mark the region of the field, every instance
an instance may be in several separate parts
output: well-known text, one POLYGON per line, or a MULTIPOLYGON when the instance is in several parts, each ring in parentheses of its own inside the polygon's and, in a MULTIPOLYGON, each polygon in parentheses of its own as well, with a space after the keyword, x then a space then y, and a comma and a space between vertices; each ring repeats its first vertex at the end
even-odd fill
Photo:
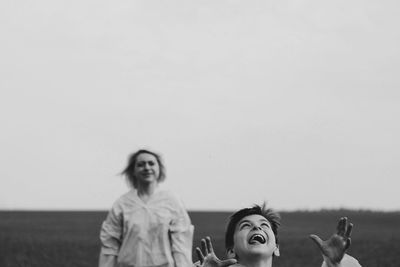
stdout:
MULTIPOLYGON (((0 267, 93 267, 97 266, 98 254, 100 246, 98 236, 101 223, 107 212, 15 212, 1 211, 0 216, 0 267)), ((337 219, 342 216, 348 216, 355 225, 352 236, 352 245, 348 253, 357 258, 363 266, 374 267, 400 267, 400 213, 388 213, 361 211, 338 210, 338 211, 302 212, 289 212, 281 213, 283 223, 280 233, 280 243, 281 257, 274 259, 274 267, 308 267, 321 265, 321 258, 315 245, 309 240, 308 235, 314 233, 326 238, 333 232, 336 226, 337 219)), ((217 255, 224 255, 223 240, 224 227, 229 213, 217 212, 189 212, 195 227, 194 245, 198 245, 201 238, 207 235, 212 237, 217 255)))

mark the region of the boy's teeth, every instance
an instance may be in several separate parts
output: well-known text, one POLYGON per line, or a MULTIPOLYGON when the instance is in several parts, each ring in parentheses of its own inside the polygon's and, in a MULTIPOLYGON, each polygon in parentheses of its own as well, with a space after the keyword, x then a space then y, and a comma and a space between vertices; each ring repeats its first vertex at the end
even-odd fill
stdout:
POLYGON ((250 239, 251 244, 252 243, 257 242, 263 244, 264 244, 266 240, 265 239, 262 235, 259 234, 255 234, 257 235, 253 235, 250 239))

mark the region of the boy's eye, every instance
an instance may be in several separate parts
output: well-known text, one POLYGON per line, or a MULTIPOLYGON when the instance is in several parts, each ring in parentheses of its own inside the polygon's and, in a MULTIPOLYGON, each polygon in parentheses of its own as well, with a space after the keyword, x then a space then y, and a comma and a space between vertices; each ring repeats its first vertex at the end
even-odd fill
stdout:
POLYGON ((247 228, 247 227, 251 227, 252 226, 248 223, 242 223, 240 227, 240 229, 247 228))
POLYGON ((150 166, 154 166, 155 163, 152 161, 150 161, 149 164, 150 166))
POLYGON ((269 224, 265 223, 263 223, 260 225, 264 228, 270 228, 269 224))

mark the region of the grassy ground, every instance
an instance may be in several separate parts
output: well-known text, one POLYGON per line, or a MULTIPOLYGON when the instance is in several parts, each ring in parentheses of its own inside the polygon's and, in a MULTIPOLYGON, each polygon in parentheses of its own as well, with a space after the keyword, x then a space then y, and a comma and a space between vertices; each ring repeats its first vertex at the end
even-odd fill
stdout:
MULTIPOLYGON (((96 267, 100 245, 98 235, 101 223, 107 212, 0 212, 0 266, 5 267, 33 266, 38 267, 96 267)), ((342 210, 341 211, 299 212, 281 213, 283 223, 280 233, 280 243, 281 257, 274 259, 274 267, 297 267, 320 266, 321 258, 315 245, 309 240, 308 235, 314 233, 326 238, 334 231, 338 217, 347 216, 355 225, 352 236, 353 241, 349 253, 357 258, 363 266, 375 267, 400 267, 400 217, 400 213, 385 213, 361 212, 342 210)), ((223 241, 224 237, 224 230, 229 213, 209 212, 190 212, 195 229, 194 246, 198 245, 201 238, 207 235, 212 237, 217 255, 224 255, 223 241)))

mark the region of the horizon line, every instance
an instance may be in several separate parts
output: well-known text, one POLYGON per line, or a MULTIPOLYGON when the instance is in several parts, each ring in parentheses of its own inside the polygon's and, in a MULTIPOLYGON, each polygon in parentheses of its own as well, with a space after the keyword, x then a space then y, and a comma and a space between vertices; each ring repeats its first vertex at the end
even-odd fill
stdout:
MULTIPOLYGON (((301 212, 305 213, 310 212, 334 212, 341 211, 360 212, 383 213, 400 213, 400 209, 386 210, 381 209, 359 208, 346 208, 342 207, 340 208, 324 208, 306 209, 302 208, 296 209, 274 209, 280 213, 290 213, 301 212)), ((0 212, 108 212, 110 209, 35 209, 37 208, 31 209, 22 208, 6 209, 0 208, 0 212)), ((231 209, 222 209, 218 210, 210 209, 211 210, 203 209, 187 209, 188 212, 197 212, 220 213, 233 213, 237 210, 231 209)))

